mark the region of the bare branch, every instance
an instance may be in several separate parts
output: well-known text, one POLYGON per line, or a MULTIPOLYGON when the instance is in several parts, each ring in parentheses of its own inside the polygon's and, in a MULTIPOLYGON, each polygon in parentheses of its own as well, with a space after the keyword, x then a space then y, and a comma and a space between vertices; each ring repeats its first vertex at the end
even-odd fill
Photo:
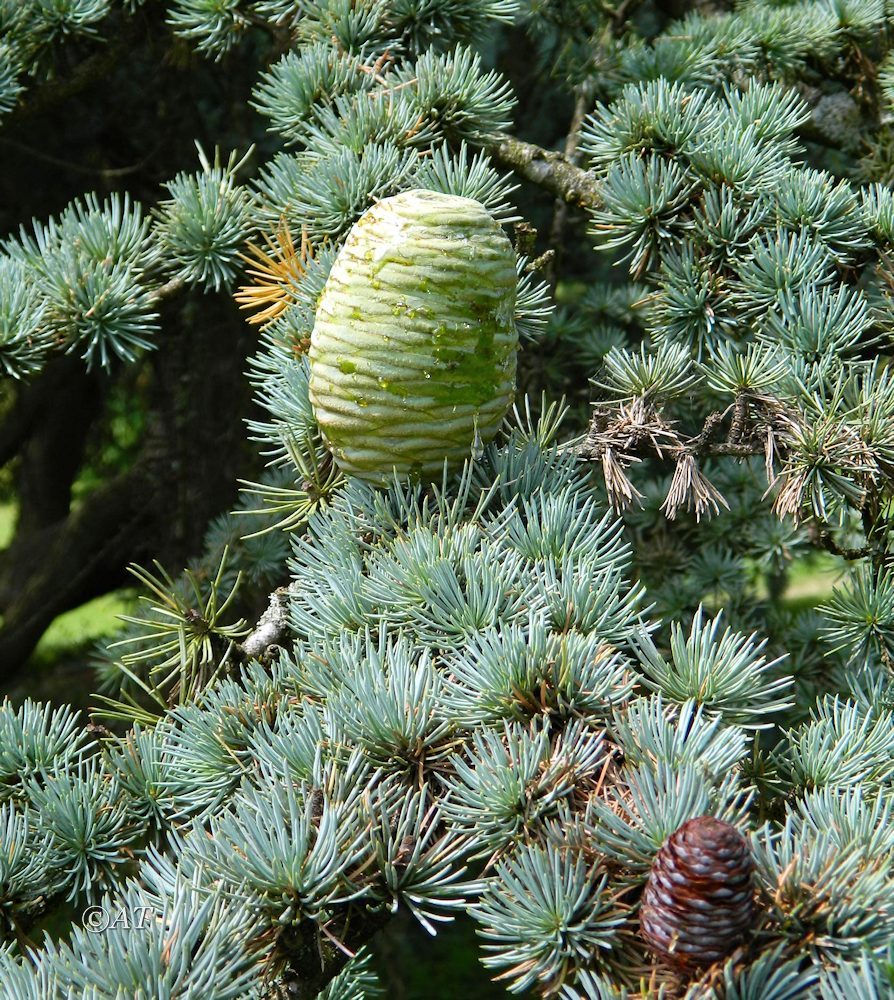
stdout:
POLYGON ((150 300, 154 306, 177 295, 185 286, 185 282, 183 278, 179 277, 174 277, 153 290, 150 295, 150 300))
POLYGON ((289 587, 285 586, 279 588, 270 595, 268 607, 262 615, 253 631, 242 642, 238 651, 243 659, 262 659, 272 651, 272 647, 278 646, 288 632, 289 587))
MULTIPOLYGON (((544 274, 551 288, 555 290, 565 242, 565 234, 569 219, 569 204, 563 197, 555 201, 552 224, 549 235, 547 255, 552 251, 552 256, 547 263, 544 274)), ((589 82, 585 82, 577 90, 575 106, 564 147, 564 155, 569 164, 576 167, 579 162, 579 153, 578 146, 581 126, 588 110, 592 103, 592 87, 589 82)))
POLYGON ((596 208, 600 202, 597 182, 593 175, 570 162, 562 153, 550 151, 507 135, 499 135, 488 149, 496 159, 505 166, 512 168, 518 175, 571 204, 586 208, 596 208))
POLYGON ((712 441, 724 419, 724 414, 717 412, 708 415, 700 433, 687 440, 680 439, 656 413, 651 420, 643 419, 635 406, 627 407, 622 404, 619 408, 617 419, 609 419, 605 408, 599 408, 592 419, 588 434, 577 450, 578 456, 586 460, 601 461, 606 448, 611 448, 623 454, 641 452, 644 446, 658 458, 670 457, 677 458, 687 455, 700 457, 723 456, 746 457, 766 454, 766 441, 753 436, 745 441, 726 440, 712 441))
POLYGON ((813 521, 808 527, 808 536, 813 543, 834 555, 849 561, 863 559, 873 554, 873 549, 870 545, 854 548, 840 545, 828 530, 817 523, 813 521))

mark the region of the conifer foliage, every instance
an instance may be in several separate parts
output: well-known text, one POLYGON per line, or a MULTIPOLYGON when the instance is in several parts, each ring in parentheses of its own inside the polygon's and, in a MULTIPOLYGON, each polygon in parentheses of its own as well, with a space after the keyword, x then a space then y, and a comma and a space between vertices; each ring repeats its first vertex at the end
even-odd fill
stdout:
MULTIPOLYGON (((230 59, 268 39, 250 105, 269 130, 265 155, 204 150, 145 207, 125 195, 86 195, 0 244, 0 363, 6 378, 31 379, 53 352, 76 352, 88 366, 124 366, 157 345, 161 303, 181 286, 235 295, 259 337, 248 373, 259 404, 247 431, 270 466, 261 482, 246 483, 239 511, 210 525, 201 557, 177 578, 160 566, 134 569, 145 599, 114 642, 97 651, 97 719, 32 701, 0 704, 0 993, 25 1000, 368 998, 381 995, 369 946, 394 913, 405 910, 432 934, 461 913, 476 922, 483 971, 515 994, 577 1000, 784 1000, 894 997, 894 586, 889 533, 894 482, 894 399, 890 371, 894 277, 891 12, 881 0, 806 0, 711 6, 577 0, 172 0, 162 5, 171 34, 207 59, 230 59), (517 268, 514 323, 523 340, 517 402, 496 439, 430 482, 401 476, 376 486, 339 471, 314 418, 307 353, 318 303, 335 257, 355 223, 376 201, 415 188, 474 199, 513 237, 517 268), (496 65, 509 39, 525 38, 539 88, 577 103, 564 155, 532 144, 531 104, 496 65), (790 569, 820 554, 838 570, 836 587, 816 608, 785 598, 790 569), (556 213, 537 243, 513 199, 556 213), (244 620, 236 599, 250 590, 270 601, 257 622, 244 620)), ((0 115, 14 116, 33 91, 123 21, 140 21, 153 0, 0 0, 0 115)))

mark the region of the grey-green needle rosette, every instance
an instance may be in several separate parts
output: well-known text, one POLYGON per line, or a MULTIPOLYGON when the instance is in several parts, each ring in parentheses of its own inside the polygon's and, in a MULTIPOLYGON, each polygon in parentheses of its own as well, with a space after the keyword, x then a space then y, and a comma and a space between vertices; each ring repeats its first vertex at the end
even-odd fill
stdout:
POLYGON ((445 465, 459 465, 476 449, 493 438, 514 398, 518 339, 514 318, 516 290, 516 255, 504 231, 481 204, 468 198, 413 189, 376 203, 353 227, 335 261, 318 305, 310 350, 310 398, 325 441, 343 472, 381 485, 391 480, 395 472, 425 478, 439 476, 445 465))

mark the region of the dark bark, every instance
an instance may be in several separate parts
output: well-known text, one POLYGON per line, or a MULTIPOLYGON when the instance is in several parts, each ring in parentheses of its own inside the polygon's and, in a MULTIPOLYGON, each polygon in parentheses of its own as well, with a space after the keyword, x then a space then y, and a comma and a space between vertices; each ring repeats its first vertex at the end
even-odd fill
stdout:
MULTIPOLYGON (((235 306, 223 297, 194 296, 198 303, 168 301, 183 283, 175 281, 160 289, 162 327, 157 352, 130 370, 142 388, 133 405, 147 408, 148 433, 135 469, 133 452, 109 462, 100 457, 108 441, 106 396, 120 376, 88 375, 79 357, 56 357, 30 385, 15 386, 15 398, 0 424, 0 467, 14 461, 14 484, 21 512, 14 542, 0 557, 0 645, 3 677, 11 678, 53 616, 129 580, 126 563, 158 556, 175 573, 200 550, 207 519, 227 509, 236 495, 235 478, 254 475, 253 455, 246 446, 243 422, 249 407, 243 359, 254 344, 235 306), (72 490, 87 462, 109 480, 71 509, 72 490), (55 592, 49 596, 48 581, 56 578, 55 592)), ((246 104, 257 71, 254 59, 230 60, 224 68, 174 41, 166 24, 166 4, 150 0, 131 15, 115 10, 102 23, 103 40, 75 40, 61 48, 52 79, 28 87, 17 109, 3 119, 0 140, 0 237, 60 212, 69 201, 93 188, 100 198, 123 187, 148 207, 164 194, 161 183, 196 163, 195 139, 207 147, 245 148, 262 133, 262 124, 246 104)))
POLYGON ((199 551, 208 520, 227 509, 236 497, 236 478, 253 472, 253 454, 246 441, 243 422, 250 406, 244 359, 253 342, 233 303, 223 296, 162 302, 163 329, 158 350, 144 362, 151 367, 147 439, 135 464, 98 488, 70 510, 71 484, 83 464, 85 440, 102 405, 96 382, 76 359, 66 359, 32 387, 36 398, 44 401, 30 420, 19 464, 22 503, 36 496, 35 510, 22 517, 12 547, 0 556, 0 591, 4 620, 0 635, 0 678, 9 683, 15 676, 54 617, 128 581, 127 564, 158 558, 176 574, 199 551))
POLYGON ((0 434, 0 461, 18 456, 14 478, 19 510, 14 541, 0 556, 0 607, 6 608, 20 587, 20 581, 37 563, 45 559, 56 526, 68 516, 73 482, 83 461, 86 444, 92 425, 101 411, 103 380, 85 371, 83 363, 72 355, 53 359, 33 382, 21 388, 17 401, 0 434))
POLYGON ((29 388, 29 395, 43 401, 29 434, 19 453, 21 460, 16 486, 20 505, 19 530, 28 533, 67 517, 71 502, 71 486, 83 461, 88 434, 94 421, 101 411, 104 380, 86 371, 80 358, 69 355, 55 358, 29 388))
POLYGON ((23 577, 17 592, 4 612, 4 626, 0 634, 0 679, 7 681, 16 674, 51 621, 58 615, 109 589, 109 581, 117 578, 128 561, 146 555, 146 540, 153 535, 151 528, 158 515, 157 505, 159 498, 154 489, 151 464, 142 462, 94 491, 90 499, 65 519, 45 531, 41 540, 41 557, 33 562, 30 573, 23 577))
POLYGON ((151 396, 151 431, 158 462, 159 485, 166 496, 163 520, 156 531, 154 555, 176 571, 198 553, 209 520, 231 506, 237 495, 236 478, 251 476, 260 461, 246 439, 244 420, 250 412, 250 386, 244 374, 246 356, 254 347, 254 338, 230 296, 196 296, 164 303, 161 308, 162 332, 158 351, 153 358, 153 386, 151 396))

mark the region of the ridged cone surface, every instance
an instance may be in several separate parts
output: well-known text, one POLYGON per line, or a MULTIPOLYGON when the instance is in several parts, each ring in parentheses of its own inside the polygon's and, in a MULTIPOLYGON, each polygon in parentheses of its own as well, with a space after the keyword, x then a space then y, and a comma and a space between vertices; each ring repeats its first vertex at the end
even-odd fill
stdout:
POLYGON ((514 321, 516 289, 515 253, 506 235, 482 205, 470 199, 420 190, 405 192, 377 203, 356 222, 338 255, 319 301, 310 348, 310 399, 325 440, 341 470, 377 483, 389 482, 394 472, 437 477, 446 461, 457 466, 478 446, 493 439, 514 397, 518 339, 514 321))
POLYGON ((641 932, 646 942, 654 952, 672 964, 684 969, 698 968, 722 959, 735 948, 752 922, 752 862, 747 842, 732 825, 710 816, 702 816, 687 822, 671 835, 656 856, 645 888, 640 911, 641 932))

